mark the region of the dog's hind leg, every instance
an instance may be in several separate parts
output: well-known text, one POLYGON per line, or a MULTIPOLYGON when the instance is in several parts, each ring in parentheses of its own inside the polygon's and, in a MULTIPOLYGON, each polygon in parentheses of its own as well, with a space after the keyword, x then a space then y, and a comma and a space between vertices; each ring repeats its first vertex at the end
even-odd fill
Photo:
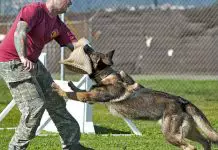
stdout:
POLYGON ((164 116, 162 124, 162 131, 167 141, 172 144, 176 146, 181 148, 183 150, 196 150, 195 147, 190 144, 186 141, 185 140, 182 134, 181 129, 182 124, 183 120, 183 116, 180 115, 182 114, 178 114, 173 115, 170 115, 164 116))
POLYGON ((184 121, 183 119, 181 130, 183 137, 193 141, 199 142, 204 148, 204 150, 211 150, 211 145, 209 141, 202 135, 196 127, 196 125, 192 117, 185 113, 184 114, 184 121))
POLYGON ((186 135, 186 138, 191 140, 194 141, 199 142, 204 148, 204 150, 211 150, 211 145, 210 141, 205 138, 198 130, 194 124, 193 127, 191 131, 186 135))

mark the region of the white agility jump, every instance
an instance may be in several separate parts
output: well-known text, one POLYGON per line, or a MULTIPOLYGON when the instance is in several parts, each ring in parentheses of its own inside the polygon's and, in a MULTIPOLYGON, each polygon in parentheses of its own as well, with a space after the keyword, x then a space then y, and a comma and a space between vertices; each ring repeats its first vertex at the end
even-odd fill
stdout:
MULTIPOLYGON (((81 133, 95 133, 94 126, 92 120, 92 107, 90 104, 66 99, 66 105, 67 109, 70 113, 77 121, 79 124, 81 133)), ((44 130, 53 132, 57 132, 57 130, 54 124, 50 118, 47 111, 44 112, 40 125, 37 130, 37 135, 39 134, 41 130, 44 130)), ((79 82, 73 82, 75 86, 76 86, 81 89, 85 90, 89 90, 90 89, 92 85, 91 81, 88 76, 89 75, 84 75, 80 80, 79 82)), ((68 85, 68 81, 55 80, 55 81, 63 90, 68 92, 72 91, 68 85)))
MULTIPOLYGON (((80 126, 81 133, 90 133, 94 134, 95 133, 94 126, 92 119, 92 107, 89 103, 84 103, 72 100, 66 100, 66 105, 67 109, 74 118, 76 119, 80 126)), ((39 135, 42 130, 50 131, 53 132, 57 132, 57 130, 55 126, 47 112, 46 110, 41 120, 40 125, 37 130, 36 135, 39 135)), ((87 76, 89 75, 85 75, 77 82, 72 82, 79 88, 85 90, 89 90, 93 84, 92 80, 87 76)), ((15 103, 13 99, 7 106, 0 114, 0 122, 5 118, 10 111, 15 105, 15 103)), ((137 128, 134 123, 130 122, 132 121, 126 118, 122 118, 127 124, 136 136, 137 135, 142 135, 140 131, 137 128)), ((68 81, 56 80, 54 81, 65 91, 71 91, 70 87, 68 85, 68 81)), ((40 60, 46 67, 46 53, 44 53, 40 55, 40 60)))

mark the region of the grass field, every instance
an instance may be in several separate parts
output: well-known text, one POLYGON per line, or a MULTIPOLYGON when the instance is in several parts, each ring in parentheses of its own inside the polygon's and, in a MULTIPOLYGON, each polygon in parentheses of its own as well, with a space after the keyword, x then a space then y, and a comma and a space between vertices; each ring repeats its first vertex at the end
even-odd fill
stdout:
MULTIPOLYGON (((81 143, 86 146, 98 150, 171 150, 178 149, 164 141, 159 125, 157 122, 149 121, 133 121, 140 130, 144 136, 137 136, 133 135, 128 127, 122 119, 113 116, 109 113, 104 105, 95 104, 93 107, 93 121, 95 125, 96 134, 94 135, 82 134, 81 139, 81 143), (123 134, 127 134, 129 136, 121 136, 123 134), (120 135, 120 136, 114 136, 113 134, 120 135)), ((185 80, 169 80, 138 80, 138 82, 144 85, 144 86, 178 95, 188 99, 199 107, 206 115, 211 122, 214 128, 218 129, 218 117, 217 113, 218 107, 218 81, 212 80, 201 81, 185 80)), ((32 140, 29 147, 29 150, 57 150, 61 149, 58 135, 49 133, 49 136, 39 136, 32 140)), ((16 127, 18 123, 20 115, 18 109, 15 107, 9 114, 0 124, 0 128, 12 127, 16 127)), ((1 80, 0 82, 0 112, 3 110, 11 99, 9 92, 1 80)), ((9 142, 15 130, 0 130, 0 150, 6 150, 9 142)), ((191 142, 196 145, 198 149, 202 149, 201 145, 191 142)), ((213 146, 213 148, 218 150, 218 146, 213 146)))

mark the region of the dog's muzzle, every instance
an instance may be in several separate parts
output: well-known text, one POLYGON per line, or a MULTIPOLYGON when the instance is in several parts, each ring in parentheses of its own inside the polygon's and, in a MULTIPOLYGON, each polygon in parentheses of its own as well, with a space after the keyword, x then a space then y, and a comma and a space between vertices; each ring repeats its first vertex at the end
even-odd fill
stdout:
POLYGON ((60 63, 65 65, 68 70, 69 68, 69 70, 77 73, 86 74, 91 74, 92 72, 91 62, 89 57, 84 51, 83 46, 77 48, 72 52, 71 52, 70 56, 66 59, 62 61, 60 61, 60 63))

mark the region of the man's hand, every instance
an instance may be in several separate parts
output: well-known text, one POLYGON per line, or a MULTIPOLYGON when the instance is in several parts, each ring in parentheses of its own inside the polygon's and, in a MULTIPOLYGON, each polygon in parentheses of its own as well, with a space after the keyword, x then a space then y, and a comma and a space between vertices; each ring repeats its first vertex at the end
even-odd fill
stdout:
POLYGON ((78 48, 79 47, 84 46, 90 43, 87 39, 83 38, 82 38, 77 41, 78 42, 73 43, 74 49, 78 48))
POLYGON ((24 67, 25 67, 24 70, 30 71, 35 68, 35 64, 33 62, 22 56, 21 55, 20 59, 24 67))
POLYGON ((90 43, 87 39, 83 38, 80 39, 76 42, 71 43, 67 44, 67 47, 72 51, 77 48, 83 46, 84 47, 86 45, 90 43))

